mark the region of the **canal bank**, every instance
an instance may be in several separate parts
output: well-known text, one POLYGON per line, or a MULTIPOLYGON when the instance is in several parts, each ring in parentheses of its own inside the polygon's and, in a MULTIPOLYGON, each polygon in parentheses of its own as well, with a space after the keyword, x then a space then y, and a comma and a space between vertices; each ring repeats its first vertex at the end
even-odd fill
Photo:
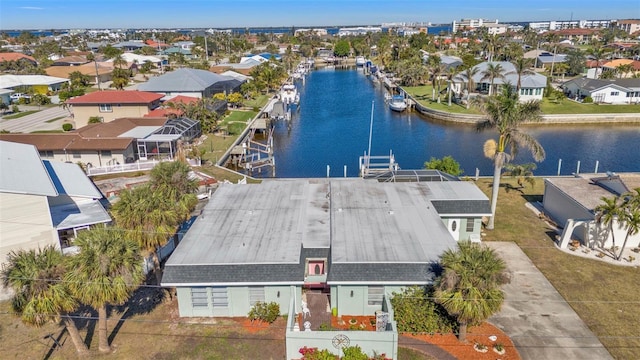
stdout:
MULTIPOLYGON (((535 123, 524 124, 527 125, 561 125, 584 124, 640 124, 640 112, 638 113, 617 113, 595 114, 548 114, 542 115, 543 121, 535 123)), ((414 109, 421 114, 435 120, 454 123, 475 125, 484 119, 483 115, 462 114, 437 110, 425 106, 418 101, 401 87, 400 88, 414 104, 414 109)))

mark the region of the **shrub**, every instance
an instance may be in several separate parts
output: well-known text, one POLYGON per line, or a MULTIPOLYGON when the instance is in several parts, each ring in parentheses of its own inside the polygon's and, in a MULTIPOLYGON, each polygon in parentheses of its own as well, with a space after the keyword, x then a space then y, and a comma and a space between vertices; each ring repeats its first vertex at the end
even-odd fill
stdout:
POLYGON ((279 304, 275 302, 263 303, 265 302, 257 302, 251 309, 248 314, 248 317, 252 320, 259 320, 268 323, 273 323, 277 318, 280 314, 279 304))
POLYGON ((593 101, 592 97, 588 96, 583 99, 583 103, 593 103, 593 101))
POLYGON ((19 107, 19 106, 14 104, 11 108, 12 113, 18 113, 20 112, 19 107))
POLYGON ((344 354, 342 358, 344 360, 369 360, 369 359, 368 355, 363 352, 361 348, 357 345, 356 346, 352 346, 343 348, 343 354, 344 354))
POLYGON ((88 124, 102 123, 100 122, 104 119, 98 116, 90 116, 88 120, 88 124))
POLYGON ((64 123, 62 126, 63 131, 71 131, 73 129, 73 125, 70 123, 64 123))
POLYGON ((259 113, 260 109, 258 106, 254 106, 253 109, 253 111, 257 113, 258 111, 259 113))
POLYGON ((339 357, 333 354, 326 349, 320 350, 317 348, 310 348, 306 346, 299 349, 299 353, 303 355, 302 360, 337 360, 339 357))
POLYGON ((445 309, 433 300, 433 290, 419 287, 411 287, 406 289, 401 293, 394 293, 391 299, 392 306, 395 310, 395 318, 400 332, 421 333, 444 333, 452 331, 456 326, 455 320, 449 316, 445 309))
POLYGON ((460 168, 460 164, 451 156, 446 156, 441 159, 438 159, 432 156, 429 161, 424 163, 425 169, 433 169, 437 170, 456 176, 461 174, 465 171, 460 168))

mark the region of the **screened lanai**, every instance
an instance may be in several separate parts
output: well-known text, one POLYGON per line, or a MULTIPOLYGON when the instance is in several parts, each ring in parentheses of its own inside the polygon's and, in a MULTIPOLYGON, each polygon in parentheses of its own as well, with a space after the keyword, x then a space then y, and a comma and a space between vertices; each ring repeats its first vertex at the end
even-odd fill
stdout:
POLYGON ((143 138, 137 138, 137 145, 138 155, 140 159, 145 160, 149 158, 173 158, 177 152, 178 146, 178 140, 186 143, 190 142, 201 135, 201 127, 199 121, 186 118, 176 118, 170 119, 161 127, 143 138))

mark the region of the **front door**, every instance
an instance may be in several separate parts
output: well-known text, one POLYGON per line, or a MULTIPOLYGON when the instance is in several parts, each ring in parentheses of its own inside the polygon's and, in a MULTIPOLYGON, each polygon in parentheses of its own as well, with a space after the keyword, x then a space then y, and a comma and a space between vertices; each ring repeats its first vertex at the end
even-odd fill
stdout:
POLYGON ((143 142, 143 144, 138 144, 138 158, 141 160, 147 160, 146 146, 143 142))
POLYGON ((460 237, 460 219, 449 219, 448 225, 448 229, 454 240, 458 241, 460 237))

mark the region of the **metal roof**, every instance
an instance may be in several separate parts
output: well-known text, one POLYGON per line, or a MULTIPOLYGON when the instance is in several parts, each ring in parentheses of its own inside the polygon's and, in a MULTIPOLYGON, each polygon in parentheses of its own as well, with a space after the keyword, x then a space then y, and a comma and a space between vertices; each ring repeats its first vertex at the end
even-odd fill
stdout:
POLYGON ((117 136, 119 137, 128 138, 134 138, 139 139, 144 138, 152 134, 156 131, 162 128, 162 126, 137 126, 117 136))
MULTIPOLYGON (((518 78, 517 72, 514 65, 510 62, 506 61, 502 61, 498 62, 491 62, 492 64, 501 66, 502 70, 503 78, 494 78, 494 85, 499 85, 509 83, 514 86, 517 84, 518 78)), ((542 88, 546 87, 546 76, 536 73, 534 74, 523 74, 521 77, 521 88, 542 88)), ((491 82, 488 78, 483 79, 484 73, 488 68, 489 62, 483 62, 473 67, 479 69, 473 77, 473 81, 477 84, 491 82)), ((453 80, 459 82, 465 82, 467 81, 464 73, 460 73, 454 76, 453 80)))
POLYGON ((60 205, 50 207, 50 211, 52 219, 53 225, 57 230, 61 230, 74 228, 102 223, 107 223, 111 221, 110 216, 98 200, 91 200, 87 201, 82 201, 67 203, 60 205))
POLYGON ((58 161, 52 162, 44 159, 42 162, 50 177, 59 195, 64 195, 94 199, 98 199, 102 198, 102 194, 97 189, 91 180, 86 175, 78 165, 73 163, 67 163, 58 161))
POLYGON ((48 173, 40 159, 39 154, 35 146, 24 144, 4 141, 0 141, 0 192, 49 196, 57 196, 58 193, 48 173))
POLYGON ((157 77, 152 77, 148 82, 137 85, 137 90, 156 92, 187 92, 202 91, 217 84, 232 83, 233 88, 242 82, 231 77, 219 75, 209 71, 196 69, 182 68, 157 77))

